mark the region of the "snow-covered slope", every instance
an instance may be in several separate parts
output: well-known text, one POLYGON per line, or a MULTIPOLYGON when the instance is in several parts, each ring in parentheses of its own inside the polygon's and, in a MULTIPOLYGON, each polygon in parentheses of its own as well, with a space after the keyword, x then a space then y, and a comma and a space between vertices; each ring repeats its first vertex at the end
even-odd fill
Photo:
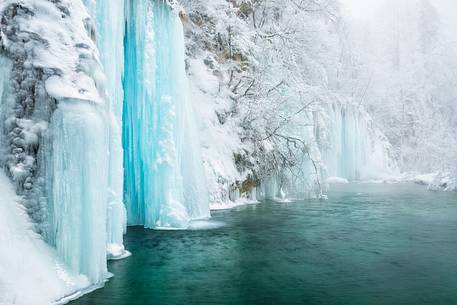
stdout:
POLYGON ((70 296, 77 291, 87 288, 90 283, 85 276, 72 274, 58 257, 55 250, 45 243, 40 236, 32 230, 32 226, 26 212, 20 202, 20 198, 16 196, 13 186, 4 173, 0 171, 0 221, 1 225, 0 234, 0 305, 47 305, 70 296))
POLYGON ((234 158, 234 154, 242 149, 243 146, 238 134, 239 128, 233 121, 229 121, 226 125, 221 125, 217 115, 218 110, 222 112, 230 102, 228 93, 219 91, 220 84, 218 78, 210 73, 212 72, 199 60, 189 60, 190 63, 188 73, 191 89, 191 99, 197 115, 203 156, 211 206, 214 209, 232 206, 229 196, 232 182, 245 180, 245 176, 237 170, 234 158))

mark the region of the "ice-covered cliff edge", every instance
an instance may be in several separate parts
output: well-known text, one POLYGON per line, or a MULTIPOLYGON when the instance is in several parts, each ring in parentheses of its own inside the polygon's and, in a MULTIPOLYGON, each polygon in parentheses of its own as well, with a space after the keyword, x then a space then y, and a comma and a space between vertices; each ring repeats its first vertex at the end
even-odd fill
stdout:
POLYGON ((72 1, 60 0, 55 1, 37 0, 14 1, 8 0, 0 3, 0 56, 1 68, 0 86, 1 160, 9 175, 13 180, 35 230, 51 245, 55 246, 57 255, 73 274, 81 274, 93 285, 101 285, 108 275, 106 265, 108 237, 124 230, 125 218, 109 212, 114 202, 110 174, 116 171, 112 166, 118 166, 117 172, 122 173, 122 161, 115 163, 110 161, 113 151, 110 146, 113 129, 110 118, 114 116, 106 95, 105 78, 102 71, 95 42, 95 27, 81 0, 72 1))

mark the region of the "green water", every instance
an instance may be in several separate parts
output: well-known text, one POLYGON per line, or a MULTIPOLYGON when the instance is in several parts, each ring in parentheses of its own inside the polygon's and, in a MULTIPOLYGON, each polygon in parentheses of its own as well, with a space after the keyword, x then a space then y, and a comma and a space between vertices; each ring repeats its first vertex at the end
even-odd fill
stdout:
POLYGON ((72 305, 169 305, 204 304, 259 305, 263 304, 388 305, 440 305, 457 304, 457 193, 430 193, 422 187, 411 185, 365 185, 361 184, 335 188, 330 194, 330 200, 323 202, 306 201, 287 203, 268 202, 232 210, 213 213, 213 219, 226 224, 221 228, 197 231, 151 231, 136 227, 130 228, 126 238, 126 246, 134 254, 129 259, 109 263, 109 270, 116 275, 103 288, 72 303, 72 305))

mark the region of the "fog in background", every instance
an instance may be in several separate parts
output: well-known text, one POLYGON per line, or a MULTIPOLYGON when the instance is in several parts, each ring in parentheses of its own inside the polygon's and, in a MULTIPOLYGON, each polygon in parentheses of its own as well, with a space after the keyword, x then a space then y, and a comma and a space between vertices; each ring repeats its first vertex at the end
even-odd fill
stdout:
POLYGON ((402 170, 408 171, 431 172, 435 171, 456 173, 457 154, 457 30, 457 2, 452 0, 340 0, 345 17, 347 43, 341 54, 352 67, 352 83, 347 88, 371 113, 376 123, 387 136, 393 145, 402 170))

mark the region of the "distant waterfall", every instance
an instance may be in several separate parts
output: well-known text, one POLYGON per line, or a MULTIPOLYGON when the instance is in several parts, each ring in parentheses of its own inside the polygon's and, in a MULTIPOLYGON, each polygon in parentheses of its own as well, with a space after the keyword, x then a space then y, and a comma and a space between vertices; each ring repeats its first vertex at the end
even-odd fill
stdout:
POLYGON ((124 191, 129 224, 135 225, 139 224, 149 228, 186 228, 192 219, 206 218, 210 216, 208 195, 200 151, 200 146, 193 116, 193 110, 188 100, 187 79, 185 73, 185 58, 183 26, 176 12, 164 1, 144 1, 130 0, 126 6, 125 63, 123 129, 124 163, 125 172, 124 179, 124 191))
POLYGON ((348 101, 336 101, 322 106, 321 110, 308 113, 307 123, 301 132, 301 136, 306 142, 308 146, 308 155, 304 155, 300 161, 295 167, 283 171, 279 170, 268 178, 263 180, 260 188, 259 197, 267 199, 281 199, 285 195, 290 198, 302 198, 306 197, 325 198, 326 182, 327 178, 338 178, 342 180, 355 181, 387 178, 398 172, 392 153, 392 148, 385 136, 375 127, 369 114, 361 107, 348 101))
POLYGON ((326 165, 326 176, 344 178, 350 181, 361 180, 377 179, 389 176, 397 170, 392 154, 390 144, 384 135, 375 127, 371 118, 367 112, 362 107, 352 104, 332 103, 327 106, 325 110, 327 130, 327 139, 328 145, 322 145, 323 158, 326 165))

